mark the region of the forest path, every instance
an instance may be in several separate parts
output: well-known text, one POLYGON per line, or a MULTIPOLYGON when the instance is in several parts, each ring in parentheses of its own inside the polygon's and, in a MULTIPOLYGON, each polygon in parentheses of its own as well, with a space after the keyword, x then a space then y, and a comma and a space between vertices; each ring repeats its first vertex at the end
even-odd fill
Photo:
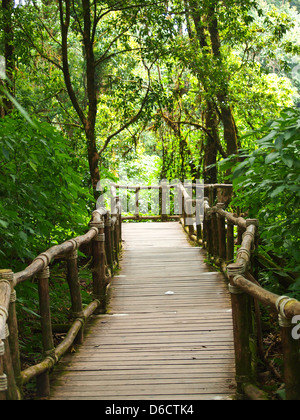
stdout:
POLYGON ((200 248, 191 246, 180 224, 171 223, 124 223, 122 227, 124 240, 120 274, 115 276, 111 284, 111 298, 108 314, 96 316, 88 326, 84 343, 77 348, 75 352, 64 357, 53 374, 51 399, 124 400, 170 400, 231 399, 235 392, 234 387, 235 368, 234 363, 233 332, 230 297, 224 276, 216 272, 212 272, 205 262, 205 254, 200 248))

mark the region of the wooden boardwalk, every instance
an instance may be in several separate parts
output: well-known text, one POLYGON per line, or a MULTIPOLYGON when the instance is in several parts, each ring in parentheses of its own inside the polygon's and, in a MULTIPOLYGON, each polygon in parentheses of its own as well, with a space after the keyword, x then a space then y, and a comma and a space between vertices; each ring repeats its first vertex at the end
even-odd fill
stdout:
POLYGON ((189 244, 186 235, 178 223, 123 223, 124 251, 122 257, 120 274, 113 279, 109 314, 97 316, 87 330, 85 342, 73 353, 63 359, 54 373, 51 399, 126 400, 209 400, 230 399, 234 393, 234 353, 230 298, 223 275, 209 270, 202 250, 189 244))

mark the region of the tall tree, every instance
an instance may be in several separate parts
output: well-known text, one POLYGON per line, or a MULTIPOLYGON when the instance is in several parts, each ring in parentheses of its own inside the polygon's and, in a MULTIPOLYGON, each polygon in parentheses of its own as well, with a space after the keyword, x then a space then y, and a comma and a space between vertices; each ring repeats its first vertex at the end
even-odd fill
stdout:
POLYGON ((146 99, 149 92, 148 88, 144 97, 140 94, 140 107, 130 114, 127 119, 120 122, 119 126, 114 132, 110 133, 102 144, 97 140, 96 128, 97 122, 97 106, 104 88, 104 81, 107 64, 113 59, 128 52, 140 50, 140 45, 134 41, 133 34, 137 39, 137 20, 143 9, 147 10, 152 4, 141 2, 126 1, 76 0, 60 0, 56 3, 45 1, 41 4, 33 0, 33 5, 27 9, 28 18, 24 19, 20 16, 19 24, 29 45, 35 49, 39 55, 57 68, 62 72, 66 89, 70 100, 85 134, 91 182, 95 197, 97 197, 97 184, 100 179, 99 162, 102 154, 108 146, 112 138, 127 128, 138 119, 146 103, 146 99), (74 60, 74 49, 81 50, 81 64, 84 68, 82 81, 74 60), (29 20, 29 15, 35 15, 42 30, 41 34, 36 33, 29 20), (51 28, 51 23, 55 22, 57 17, 59 18, 59 28, 51 28))
MULTIPOLYGON (((6 89, 10 95, 14 95, 14 64, 15 60, 14 55, 14 45, 13 22, 13 14, 14 0, 2 0, 2 33, 4 49, 4 58, 6 77, 6 81, 4 82, 6 89)), ((2 116, 6 115, 11 112, 14 106, 11 100, 5 95, 2 100, 3 104, 0 111, 2 116)))

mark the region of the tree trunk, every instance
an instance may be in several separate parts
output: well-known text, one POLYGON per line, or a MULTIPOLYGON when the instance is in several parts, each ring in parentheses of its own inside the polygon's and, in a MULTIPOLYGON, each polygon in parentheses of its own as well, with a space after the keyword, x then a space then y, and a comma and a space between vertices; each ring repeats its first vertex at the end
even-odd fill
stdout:
MULTIPOLYGON (((3 26, 4 42, 4 53, 6 73, 7 80, 4 82, 7 90, 11 95, 14 95, 14 43, 13 26, 12 17, 14 2, 13 0, 2 0, 2 5, 4 22, 3 26)), ((13 110, 14 106, 12 102, 5 96, 3 99, 3 105, 1 111, 1 116, 4 116, 8 114, 13 110)))
POLYGON ((210 135, 206 135, 206 142, 204 150, 204 166, 203 170, 204 178, 204 182, 207 184, 212 184, 217 183, 217 166, 216 168, 218 148, 217 146, 219 134, 218 131, 218 124, 216 112, 213 104, 208 101, 207 108, 205 114, 205 120, 206 128, 209 134, 210 135), (211 165, 215 165, 211 167, 211 165))
MULTIPOLYGON (((238 150, 238 141, 236 127, 231 107, 229 103, 228 96, 228 90, 226 86, 226 79, 224 76, 224 81, 222 84, 222 88, 217 87, 216 95, 218 100, 221 111, 221 115, 224 129, 224 139, 226 143, 227 147, 227 155, 237 154, 238 150)), ((218 62, 220 66, 220 70, 222 73, 223 69, 221 50, 221 45, 218 26, 218 22, 216 12, 216 1, 209 5, 209 17, 208 15, 209 22, 208 26, 212 48, 213 56, 218 62)))
MULTIPOLYGON (((87 141, 89 166, 92 186, 95 199, 99 198, 96 190, 97 184, 100 180, 99 161, 99 154, 97 150, 95 126, 96 126, 97 104, 96 70, 96 66, 94 52, 94 45, 91 17, 91 8, 89 0, 82 0, 83 10, 83 19, 84 23, 83 34, 83 40, 85 49, 86 61, 86 77, 87 85, 88 107, 88 114, 85 129, 87 141)), ((93 19, 97 19, 95 15, 93 19)))
POLYGON ((70 24, 71 10, 70 0, 59 0, 62 41, 62 48, 63 70, 66 87, 73 106, 77 113, 85 130, 91 183, 93 190, 94 197, 97 201, 98 196, 98 192, 96 191, 97 185, 100 179, 99 162, 99 154, 97 150, 95 128, 96 124, 97 104, 97 93, 95 79, 95 71, 96 71, 92 30, 91 15, 91 9, 89 0, 82 0, 83 14, 83 39, 86 65, 87 97, 88 108, 87 115, 80 105, 77 97, 72 85, 69 66, 68 53, 68 33, 70 24))

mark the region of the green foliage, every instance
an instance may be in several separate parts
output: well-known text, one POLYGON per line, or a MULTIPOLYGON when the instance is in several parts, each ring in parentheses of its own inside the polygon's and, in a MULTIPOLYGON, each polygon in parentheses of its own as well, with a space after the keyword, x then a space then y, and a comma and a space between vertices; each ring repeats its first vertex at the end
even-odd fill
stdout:
POLYGON ((86 169, 72 152, 66 139, 56 130, 48 124, 36 122, 34 126, 17 115, 13 115, 0 120, 0 233, 1 237, 0 254, 0 266, 16 269, 48 247, 66 240, 66 236, 71 236, 81 231, 86 224, 86 204, 88 196, 84 190, 79 172, 73 168, 81 168, 83 173, 86 169))
MULTIPOLYGON (((269 251, 284 259, 286 263, 285 269, 295 273, 300 272, 300 157, 300 112, 296 109, 290 108, 282 111, 280 117, 272 121, 256 132, 262 138, 257 141, 256 149, 250 153, 244 150, 241 154, 242 161, 234 169, 232 178, 235 189, 235 198, 234 203, 249 211, 249 218, 259 218, 264 250, 269 251)), ((299 278, 293 290, 300 286, 299 278)))

